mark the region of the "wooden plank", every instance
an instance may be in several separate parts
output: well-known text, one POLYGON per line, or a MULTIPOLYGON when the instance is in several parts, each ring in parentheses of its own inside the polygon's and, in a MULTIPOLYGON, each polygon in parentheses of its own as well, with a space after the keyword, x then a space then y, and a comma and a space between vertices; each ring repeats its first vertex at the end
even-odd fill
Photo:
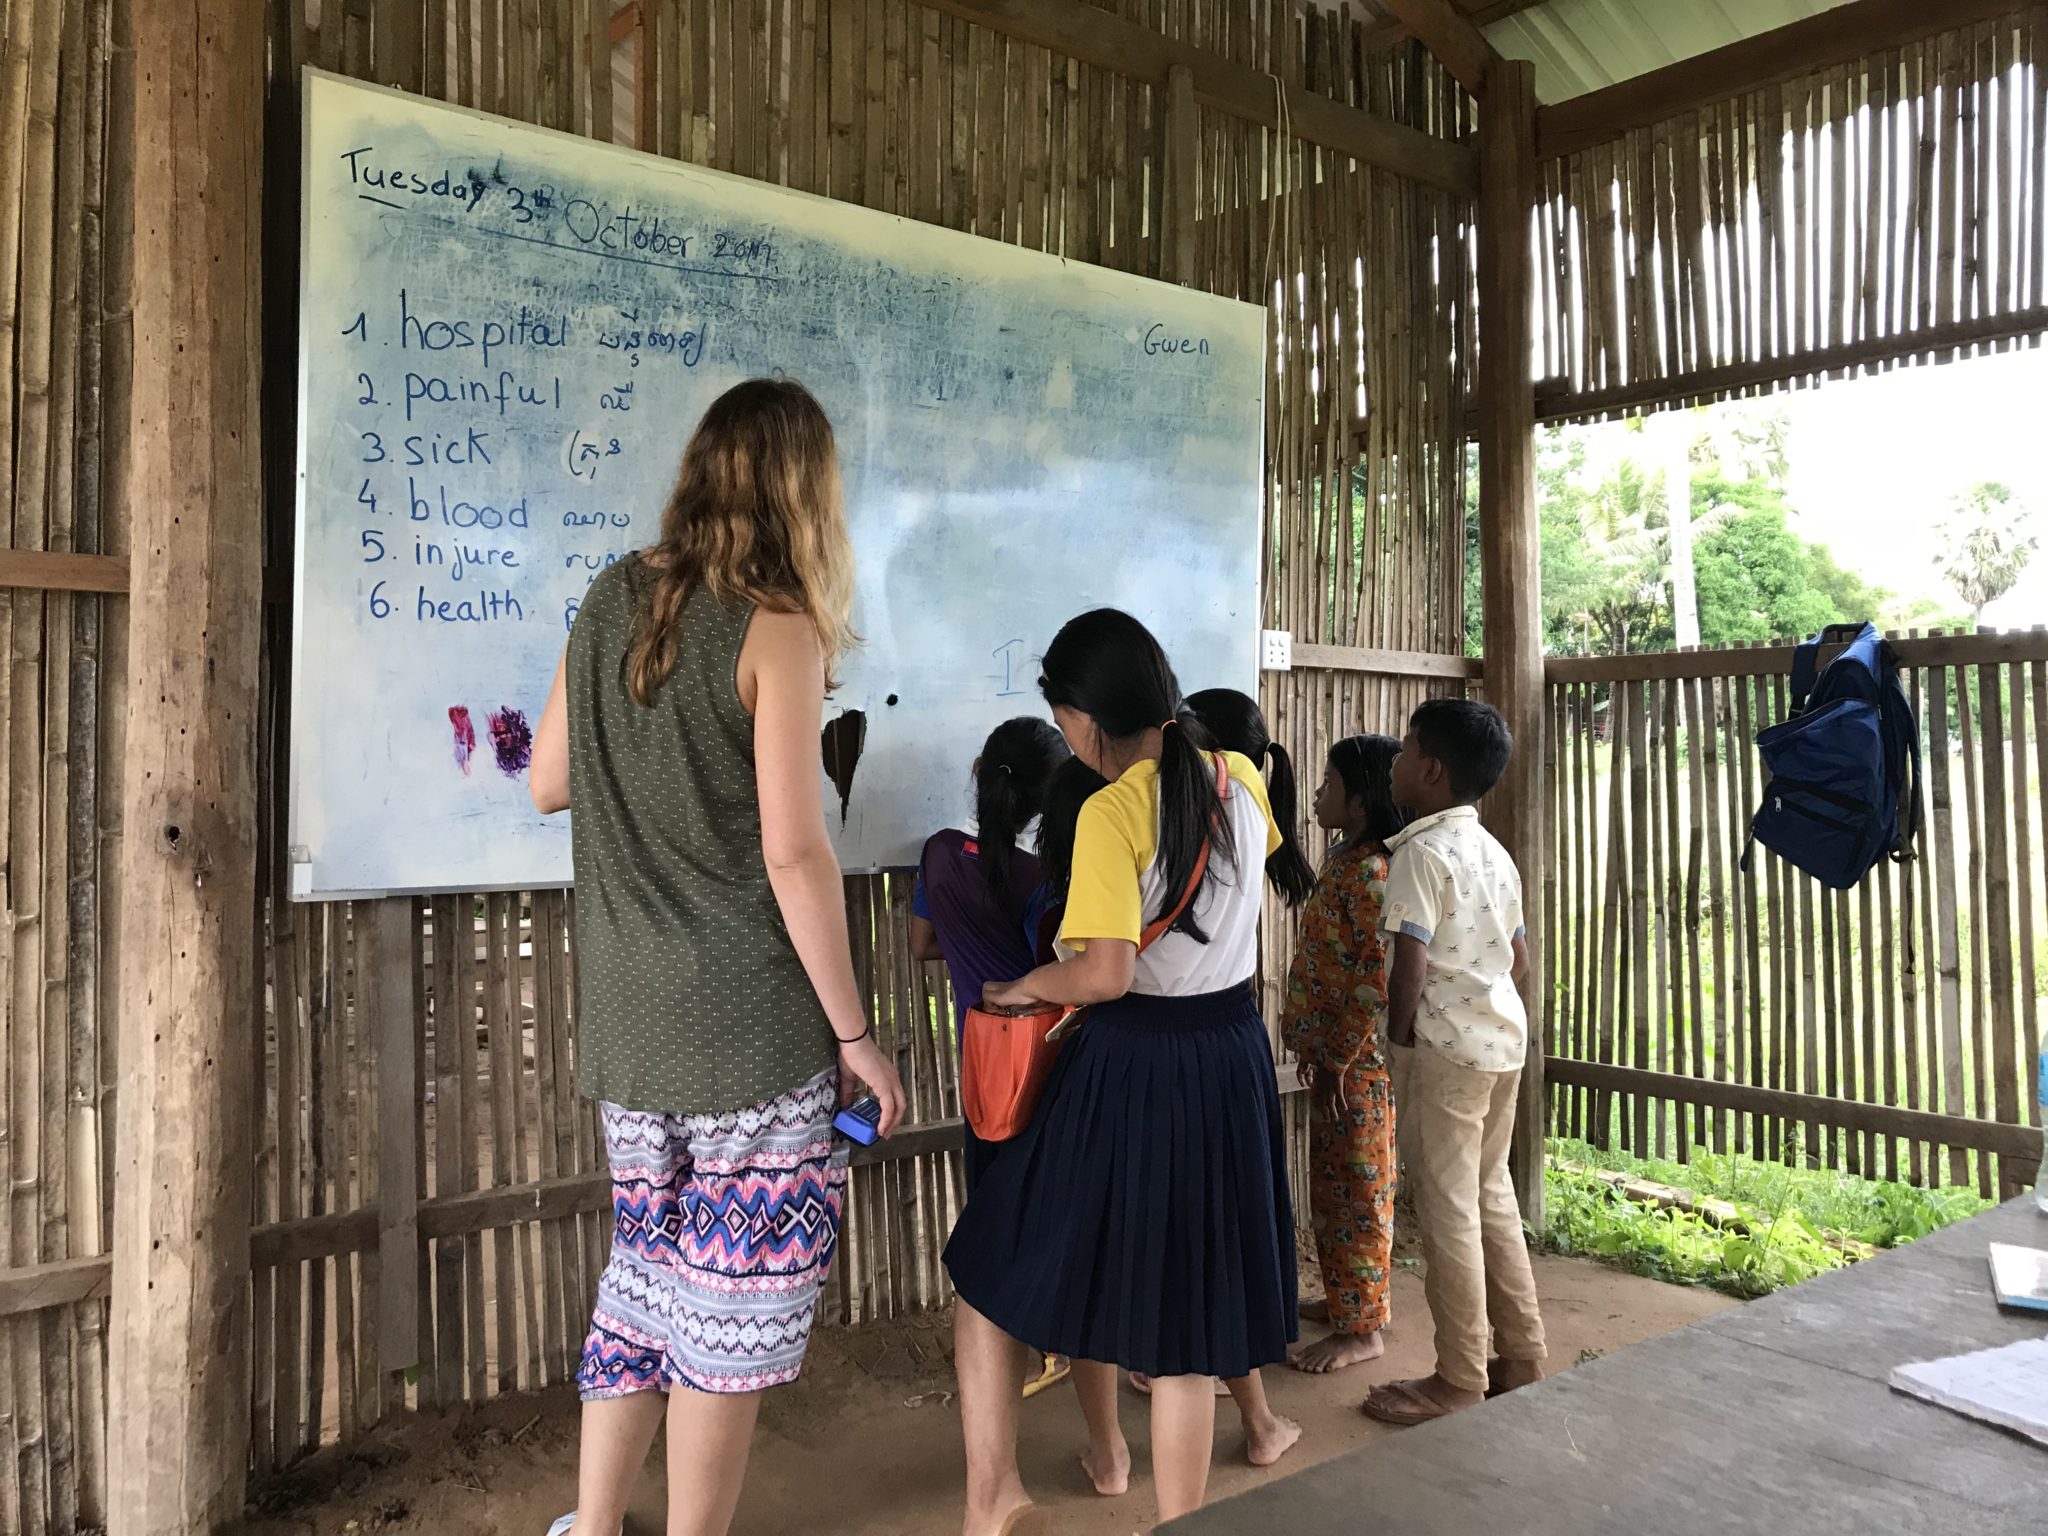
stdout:
POLYGON ((416 916, 412 897, 395 897, 357 905, 363 922, 359 1001, 369 1017, 358 1027, 378 1034, 376 1097, 379 1282, 378 1309, 379 1368, 386 1373, 403 1372, 418 1363, 419 1319, 416 1128, 421 1093, 415 1075, 415 1012, 419 977, 413 963, 416 916))
POLYGON ((1964 350, 2008 342, 2032 344, 2048 331, 2048 308, 2033 307, 1955 320, 1926 319, 1911 328, 1880 337, 1802 352, 1795 351, 1668 376, 1637 377, 1617 386, 1577 393, 1554 388, 1537 391, 1537 419, 1541 422, 1587 421, 1638 412, 1660 405, 1701 403, 1761 391, 1774 385, 1843 376, 1909 361, 1942 360, 1964 350))
POLYGON ((0 1319, 105 1298, 111 1285, 111 1257, 101 1255, 36 1263, 0 1271, 0 1319))
POLYGON ((1477 162, 1471 150, 1286 83, 1076 0, 921 0, 931 8, 1149 85, 1163 87, 1174 64, 1185 65, 1192 73, 1198 100, 1206 107, 1274 130, 1285 125, 1292 137, 1392 171, 1425 185, 1468 195, 1476 190, 1477 162))
POLYGON ((1933 7, 1920 0, 1856 0, 1536 112, 1537 155, 1545 160, 1572 154, 1682 113, 1720 103, 1773 84, 1787 82, 1836 65, 1858 62, 1882 51, 2013 13, 2020 0, 1950 0, 1933 7))
MULTIPOLYGON (((1526 61, 1513 61, 1492 70, 1481 110, 1481 195, 1478 215, 1480 307, 1489 319, 1479 361, 1481 562, 1488 701, 1501 712, 1516 742, 1515 756, 1486 805, 1495 830, 1524 875, 1524 912, 1529 933, 1544 933, 1540 872, 1545 856, 1543 785, 1544 678, 1535 479, 1534 400, 1528 364, 1533 316, 1528 208, 1536 184, 1533 158, 1534 71, 1526 61)), ((1543 1074, 1540 1033, 1532 1031, 1517 1129, 1517 1182, 1525 1216, 1540 1230, 1542 1223, 1543 1074)), ((1533 944, 1522 991, 1532 1019, 1541 1019, 1547 957, 1533 944)))
MULTIPOLYGON (((1644 681, 1694 677, 1782 676, 1790 673, 1795 646, 1770 645, 1755 648, 1649 653, 1614 656, 1549 658, 1544 666, 1551 683, 1644 681)), ((1918 636, 1893 632, 1887 635, 1903 669, 1985 665, 2048 660, 2048 631, 2037 629, 2011 632, 1918 636)), ((1834 646, 1822 650, 1823 663, 1834 655, 1834 646)))
POLYGON ((126 557, 11 548, 0 551, 0 588, 123 594, 129 591, 129 566, 126 557))
POLYGON ((1413 651, 1297 642, 1291 648, 1291 660, 1296 670, 1326 669, 1391 676, 1466 680, 1477 680, 1484 674, 1481 658, 1413 651))
POLYGON ((136 6, 130 17, 136 67, 131 133, 108 148, 126 166, 134 229, 148 231, 149 253, 110 302, 133 319, 125 474, 118 491, 135 548, 149 552, 149 579, 131 603, 120 872, 120 1111, 116 1123, 112 1314, 108 1441, 112 1528, 116 1533, 225 1528, 241 1521, 249 1446, 247 1245, 252 1197, 246 1025, 253 1004, 256 787, 254 776, 261 617, 260 315, 248 296, 261 290, 261 184, 266 27, 262 5, 136 6))
POLYGON ((2041 1129, 1958 1115, 1934 1113, 1733 1082, 1724 1082, 1597 1062, 1558 1059, 1545 1064, 1552 1082, 1598 1089, 1622 1095, 1768 1115, 1787 1122, 1913 1137, 1961 1149, 1986 1152, 2024 1164, 2039 1160, 2043 1148, 2041 1129))

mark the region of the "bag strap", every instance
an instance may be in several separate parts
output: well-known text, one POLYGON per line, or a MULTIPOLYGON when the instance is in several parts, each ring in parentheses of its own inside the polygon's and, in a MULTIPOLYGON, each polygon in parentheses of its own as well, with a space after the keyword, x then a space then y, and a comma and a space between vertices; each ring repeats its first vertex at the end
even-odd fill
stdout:
POLYGON ((1824 633, 1804 642, 1796 648, 1790 678, 1790 717, 1797 717, 1804 712, 1818 675, 1818 655, 1824 641, 1824 633))
MULTIPOLYGON (((1200 850, 1187 887, 1172 910, 1146 926, 1142 931, 1137 950, 1140 955, 1166 933, 1176 923, 1196 897, 1204 877, 1210 855, 1210 842, 1206 840, 1200 850)), ((1214 755, 1219 803, 1229 798, 1231 787, 1226 758, 1219 752, 1214 755)), ((1219 813, 1218 824, 1211 835, 1219 835, 1225 830, 1219 813)))

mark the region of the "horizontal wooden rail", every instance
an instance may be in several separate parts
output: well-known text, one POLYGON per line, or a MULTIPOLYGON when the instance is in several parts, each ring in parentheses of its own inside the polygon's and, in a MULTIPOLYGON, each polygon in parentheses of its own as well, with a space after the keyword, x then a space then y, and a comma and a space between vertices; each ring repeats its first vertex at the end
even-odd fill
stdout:
POLYGON ((1473 147, 1434 136, 1265 74, 1077 0, 921 0, 927 7, 1093 66, 1162 87, 1175 65, 1189 69, 1199 105, 1270 128, 1286 128, 1293 137, 1426 184, 1472 197, 1477 191, 1477 155, 1473 147))
POLYGON ((0 588, 32 589, 124 594, 129 590, 129 563, 124 557, 32 550, 0 549, 0 588))
MULTIPOLYGON (((1789 675, 1796 647, 1783 645, 1606 656, 1548 658, 1545 664, 1546 680, 1552 684, 1657 681, 1703 678, 1789 675)), ((2009 664, 2048 660, 2048 628, 2024 631, 1914 637, 1888 636, 1902 668, 2009 664)), ((1828 659, 1836 648, 1823 650, 1823 660, 1828 659)))
POLYGON ((1320 669, 1402 676, 1474 680, 1482 675, 1482 664, 1479 658, 1450 654, 1299 643, 1292 648, 1292 664, 1296 670, 1320 669))
POLYGON ((1829 1097, 1561 1057, 1544 1058, 1545 1086, 1593 1089, 1696 1106, 1756 1114, 1807 1124, 1826 1125, 1989 1153, 2024 1163, 2038 1164, 2043 1154, 2043 1132, 2032 1127, 1829 1097))
POLYGON ((104 1255, 33 1264, 17 1269, 0 1270, 0 1318, 97 1299, 108 1293, 111 1274, 111 1259, 104 1255))
POLYGON ((1704 403, 1792 382, 1839 375, 1896 362, 2011 341, 2032 341, 2048 330, 2048 305, 2000 312, 1839 344, 1668 375, 1647 376, 1620 385, 1574 393, 1564 389, 1538 387, 1535 409, 1539 422, 1567 422, 1630 414, 1665 406, 1704 403))

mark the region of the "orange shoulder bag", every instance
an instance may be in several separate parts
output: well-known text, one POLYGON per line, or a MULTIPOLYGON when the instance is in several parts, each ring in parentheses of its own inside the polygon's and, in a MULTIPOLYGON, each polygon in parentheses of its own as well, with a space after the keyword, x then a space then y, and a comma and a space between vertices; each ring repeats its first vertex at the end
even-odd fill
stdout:
MULTIPOLYGON (((1030 1123, 1053 1065, 1065 1040, 1080 1027, 1088 1009, 1042 1002, 1012 1012, 975 1006, 967 1011, 963 1026, 962 1096, 967 1121, 980 1141, 999 1142, 1013 1138, 1030 1123)), ((1176 923, 1198 893, 1209 858, 1209 843, 1203 844, 1188 885, 1173 909, 1144 928, 1136 949, 1140 955, 1176 923)), ((1220 752, 1215 757, 1219 800, 1228 797, 1231 788, 1226 763, 1220 752)), ((1218 826, 1215 835, 1227 835, 1227 826, 1218 826)))

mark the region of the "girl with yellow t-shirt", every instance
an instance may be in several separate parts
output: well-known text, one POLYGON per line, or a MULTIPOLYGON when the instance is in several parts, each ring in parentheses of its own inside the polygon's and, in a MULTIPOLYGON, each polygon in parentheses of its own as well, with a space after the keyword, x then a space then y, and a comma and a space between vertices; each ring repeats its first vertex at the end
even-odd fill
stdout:
MULTIPOLYGON (((1046 651, 1040 687, 1075 754, 1109 781, 1081 810, 1056 962, 984 993, 985 1005, 1047 1002, 1091 1007, 1061 1053, 1030 1126, 1004 1146, 970 1197, 945 1254, 959 1298, 956 1347, 969 1466, 966 1536, 1018 1536, 1045 1526, 1021 1484, 1015 1454, 1017 1387, 1032 1349, 1070 1355, 1098 1448, 1114 1431, 1116 1368, 1153 1377, 1151 1443, 1160 1520, 1195 1510, 1204 1501, 1214 1423, 1213 1378, 1239 1378, 1286 1358, 1297 1328, 1293 1225, 1277 1088, 1268 1038, 1252 989, 1264 860, 1279 843, 1258 769, 1236 754, 1211 754, 1157 640, 1129 614, 1101 609, 1069 622, 1046 651), (1178 908, 1192 883, 1195 895, 1162 938, 1139 953, 1143 928, 1178 908)), ((1116 1492, 1124 1467, 1089 1467, 1098 1488, 1116 1492)))

